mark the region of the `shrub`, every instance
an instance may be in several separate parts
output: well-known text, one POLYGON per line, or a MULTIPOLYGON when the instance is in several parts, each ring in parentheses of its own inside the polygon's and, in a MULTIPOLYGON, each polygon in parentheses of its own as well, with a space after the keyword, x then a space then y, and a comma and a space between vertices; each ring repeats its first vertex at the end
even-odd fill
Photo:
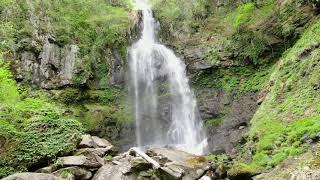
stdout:
POLYGON ((251 17, 252 13, 256 7, 256 4, 252 2, 251 3, 247 3, 242 5, 237 8, 237 12, 236 13, 234 25, 235 27, 239 27, 244 24, 248 22, 250 19, 250 15, 251 17))
POLYGON ((26 92, 22 95, 8 68, 9 67, 2 62, 0 65, 0 108, 0 137, 5 138, 4 150, 0 155, 0 177, 4 177, 13 173, 22 171, 33 170, 41 164, 46 164, 53 160, 56 156, 65 154, 75 149, 78 140, 83 130, 82 125, 77 121, 73 119, 68 119, 63 117, 64 109, 56 104, 48 102, 50 101, 44 97, 28 97, 26 92))

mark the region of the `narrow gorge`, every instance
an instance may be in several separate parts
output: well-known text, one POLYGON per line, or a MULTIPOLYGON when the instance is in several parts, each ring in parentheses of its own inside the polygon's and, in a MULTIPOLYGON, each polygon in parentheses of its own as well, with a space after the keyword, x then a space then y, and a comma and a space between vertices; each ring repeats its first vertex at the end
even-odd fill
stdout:
POLYGON ((221 180, 320 180, 320 2, 316 0, 109 0, 69 0, 65 1, 37 0, 0 0, 0 178, 7 180, 87 180, 221 180))

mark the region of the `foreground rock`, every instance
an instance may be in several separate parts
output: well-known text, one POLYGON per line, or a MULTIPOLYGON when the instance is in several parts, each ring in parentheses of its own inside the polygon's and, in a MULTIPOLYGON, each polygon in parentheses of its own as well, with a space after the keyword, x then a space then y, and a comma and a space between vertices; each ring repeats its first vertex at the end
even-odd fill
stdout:
POLYGON ((159 162, 161 166, 160 170, 162 171, 165 176, 169 179, 185 179, 187 180, 198 179, 204 175, 205 173, 209 168, 209 164, 207 160, 202 156, 197 156, 186 152, 171 148, 152 148, 147 151, 147 154, 151 156, 156 158, 159 162))
POLYGON ((50 174, 40 173, 18 173, 7 177, 1 180, 63 180, 55 176, 50 174))
POLYGON ((61 169, 52 173, 54 176, 69 180, 77 180, 75 179, 85 180, 89 179, 92 177, 92 173, 89 170, 75 166, 74 167, 70 167, 61 169))
POLYGON ((172 148, 149 148, 146 152, 142 151, 137 148, 132 148, 127 152, 114 156, 116 151, 114 146, 104 139, 99 138, 95 136, 84 135, 78 146, 80 149, 76 150, 73 155, 64 157, 59 157, 57 162, 46 167, 41 168, 34 173, 19 173, 5 178, 5 180, 60 180, 85 180, 89 179, 98 180, 145 180, 149 179, 158 180, 192 180, 199 179, 205 175, 211 167, 207 160, 202 156, 195 155, 172 148))
POLYGON ((60 158, 61 162, 61 164, 63 167, 70 166, 82 166, 92 168, 100 167, 104 164, 104 160, 101 157, 93 155, 92 157, 84 156, 85 155, 82 155, 78 156, 72 156, 64 157, 60 158))
POLYGON ((99 180, 108 179, 115 180, 120 179, 131 180, 144 178, 149 179, 173 179, 192 180, 201 178, 206 172, 209 168, 209 164, 205 158, 201 156, 198 156, 188 153, 172 148, 154 148, 147 150, 147 154, 134 148, 125 153, 118 156, 114 157, 112 162, 107 164, 100 168, 93 178, 93 180, 99 180))

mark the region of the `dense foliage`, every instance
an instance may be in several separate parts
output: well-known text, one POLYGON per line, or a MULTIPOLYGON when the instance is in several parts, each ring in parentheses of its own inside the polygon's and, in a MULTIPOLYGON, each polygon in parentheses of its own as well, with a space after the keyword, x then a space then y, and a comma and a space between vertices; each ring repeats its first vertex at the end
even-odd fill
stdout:
POLYGON ((47 163, 55 159, 56 156, 72 151, 75 147, 80 135, 83 131, 82 126, 78 121, 68 118, 63 115, 65 111, 62 107, 54 103, 50 103, 48 99, 44 96, 39 95, 33 96, 28 90, 18 86, 12 78, 11 72, 8 70, 8 66, 1 59, 0 64, 0 108, 0 131, 1 147, 6 149, 1 149, 0 154, 0 177, 19 171, 24 171, 32 169, 35 164, 47 163))

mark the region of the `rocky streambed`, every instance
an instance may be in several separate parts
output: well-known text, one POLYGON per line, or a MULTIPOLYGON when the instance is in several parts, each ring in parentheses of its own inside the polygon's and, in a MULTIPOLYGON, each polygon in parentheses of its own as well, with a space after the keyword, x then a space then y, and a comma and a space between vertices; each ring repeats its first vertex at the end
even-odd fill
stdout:
POLYGON ((82 139, 78 145, 78 149, 70 156, 60 157, 52 164, 46 167, 41 168, 34 172, 18 173, 7 177, 2 180, 85 180, 89 179, 96 180, 145 180, 149 179, 156 180, 176 180, 174 179, 188 180, 203 179, 201 180, 212 179, 217 179, 220 175, 216 173, 215 165, 207 161, 205 157, 192 154, 172 148, 149 148, 144 152, 136 148, 132 148, 126 152, 118 154, 116 147, 106 140, 95 136, 87 135, 83 135, 82 139))

